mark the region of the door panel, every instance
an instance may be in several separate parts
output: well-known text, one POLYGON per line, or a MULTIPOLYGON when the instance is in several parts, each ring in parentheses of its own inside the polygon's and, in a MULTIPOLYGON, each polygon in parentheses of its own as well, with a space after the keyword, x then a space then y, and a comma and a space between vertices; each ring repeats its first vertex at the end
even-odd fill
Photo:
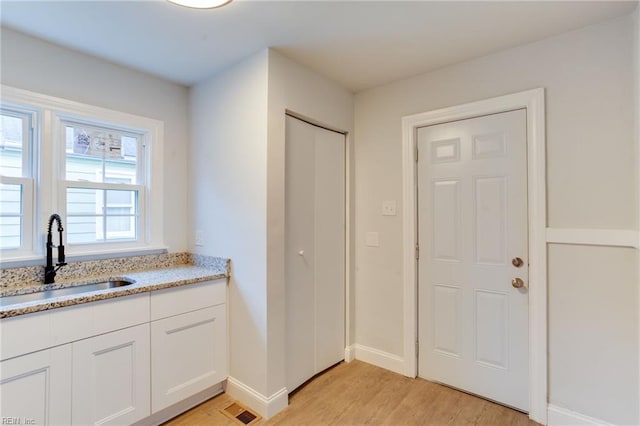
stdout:
POLYGON ((285 238, 286 331, 287 345, 287 390, 293 390, 315 374, 315 344, 314 269, 315 247, 313 241, 315 229, 315 207, 313 188, 315 184, 315 128, 299 120, 287 117, 286 130, 285 221, 286 225, 285 238))
POLYGON ((206 308, 174 316, 151 322, 151 352, 152 414, 183 400, 224 380, 227 376, 226 365, 226 304, 222 304, 206 308))
POLYGON ((528 282, 526 147, 526 115, 524 109, 418 129, 418 238, 422 253, 419 262, 419 337, 420 343, 419 376, 441 382, 526 411, 528 407, 528 295, 526 289, 514 289, 510 281, 516 276, 528 282), (517 256, 526 261, 518 269, 511 264, 511 259, 517 256))
POLYGON ((315 251, 315 320, 316 346, 315 373, 319 372, 344 359, 344 323, 345 289, 344 285, 345 269, 345 161, 345 152, 344 135, 316 127, 315 138, 315 221, 314 239, 315 251))
POLYGON ((71 345, 68 344, 6 360, 0 363, 0 408, 2 419, 9 422, 15 419, 14 424, 26 424, 27 419, 35 425, 62 425, 71 424, 71 345))
POLYGON ((150 415, 150 344, 149 323, 78 341, 73 343, 73 387, 72 410, 73 424, 84 425, 111 425, 130 424, 150 415))

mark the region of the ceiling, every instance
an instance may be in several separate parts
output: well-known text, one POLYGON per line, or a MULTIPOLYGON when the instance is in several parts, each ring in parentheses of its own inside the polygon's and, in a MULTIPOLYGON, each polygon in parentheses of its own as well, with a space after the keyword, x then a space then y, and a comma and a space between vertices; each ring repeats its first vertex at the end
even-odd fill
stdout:
POLYGON ((631 12, 638 5, 637 1, 539 1, 535 2, 381 1, 293 1, 237 0, 225 7, 209 10, 188 9, 161 0, 111 1, 22 1, 1 0, 0 5, 0 23, 4 26, 185 85, 192 85, 266 47, 273 47, 286 56, 322 74, 355 92, 511 47, 559 34, 631 12))

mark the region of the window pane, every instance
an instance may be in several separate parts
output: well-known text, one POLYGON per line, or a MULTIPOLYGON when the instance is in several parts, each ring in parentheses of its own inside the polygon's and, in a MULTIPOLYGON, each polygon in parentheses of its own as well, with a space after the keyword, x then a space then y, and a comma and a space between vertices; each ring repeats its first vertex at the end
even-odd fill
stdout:
POLYGON ((102 182, 102 170, 103 164, 102 159, 98 159, 84 156, 78 156, 71 154, 67 154, 66 171, 67 180, 76 181, 102 182))
POLYGON ((131 190, 111 190, 76 188, 67 188, 67 242, 73 244, 96 243, 117 240, 129 240, 137 238, 137 191, 131 190))
POLYGON ((136 239, 136 217, 131 215, 127 216, 106 216, 107 240, 136 239))
POLYGON ((126 214, 132 214, 134 213, 133 209, 135 208, 136 198, 137 191, 123 190, 107 190, 107 207, 128 207, 129 211, 126 212, 126 214))
POLYGON ((0 216, 0 249, 10 249, 19 248, 21 245, 21 238, 22 218, 19 216, 0 216))
POLYGON ((0 184, 0 249, 11 249, 21 247, 22 233, 22 185, 10 184, 0 184))
POLYGON ((5 216, 9 215, 16 216, 22 214, 22 185, 10 184, 0 184, 0 215, 5 216))
POLYGON ((94 243, 103 241, 101 236, 103 227, 103 218, 100 216, 67 216, 67 226, 66 230, 67 236, 67 244, 73 244, 94 243))
POLYGON ((136 182, 136 163, 131 161, 121 160, 123 161, 107 160, 105 162, 105 182, 115 182, 135 184, 136 182))
POLYGON ((83 188, 67 188, 67 242, 70 244, 95 243, 103 240, 103 226, 104 220, 102 216, 102 206, 104 198, 104 190, 89 189, 83 188))
POLYGON ((137 191, 113 190, 108 190, 106 195, 107 205, 105 209, 107 240, 126 239, 135 239, 137 235, 136 231, 137 199, 137 191))
POLYGON ((111 182, 115 180, 127 183, 136 184, 138 161, 137 163, 139 138, 137 136, 127 135, 115 130, 75 124, 66 124, 66 180, 101 182, 111 182))
POLYGON ((7 176, 19 177, 23 176, 23 145, 26 135, 23 134, 24 124, 25 117, 17 117, 3 113, 0 116, 0 174, 7 176))
POLYGON ((104 190, 89 189, 81 188, 67 188, 67 215, 101 215, 104 194, 104 190))

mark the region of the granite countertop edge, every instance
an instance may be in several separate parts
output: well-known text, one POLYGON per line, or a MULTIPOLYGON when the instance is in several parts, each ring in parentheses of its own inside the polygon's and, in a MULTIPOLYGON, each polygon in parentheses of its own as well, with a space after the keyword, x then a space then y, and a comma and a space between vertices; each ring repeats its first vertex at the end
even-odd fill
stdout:
MULTIPOLYGON (((133 272, 116 275, 99 275, 66 282, 62 281, 52 286, 47 286, 47 289, 63 288, 116 279, 122 279, 135 280, 134 284, 126 286, 56 297, 10 305, 0 306, 0 319, 14 317, 22 315, 92 302, 176 287, 218 279, 229 278, 228 270, 216 269, 190 265, 166 268, 139 272, 133 272)), ((3 292, 2 296, 8 296, 26 293, 24 289, 19 289, 13 292, 3 292)), ((42 291, 44 286, 31 287, 29 292, 42 291)))

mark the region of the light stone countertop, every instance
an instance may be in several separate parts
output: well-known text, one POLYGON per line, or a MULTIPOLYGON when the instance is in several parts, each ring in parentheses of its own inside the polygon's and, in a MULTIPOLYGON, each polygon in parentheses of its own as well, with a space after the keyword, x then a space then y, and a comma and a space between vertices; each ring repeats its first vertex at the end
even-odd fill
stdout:
POLYGON ((0 306, 0 318, 6 318, 63 307, 135 294, 191 284, 206 281, 220 279, 229 277, 228 265, 216 267, 205 267, 186 264, 170 267, 145 271, 127 272, 122 274, 96 275, 80 279, 68 280, 61 280, 54 284, 18 288, 3 290, 1 296, 8 296, 69 287, 117 279, 124 279, 135 280, 134 284, 125 286, 44 299, 16 304, 0 306))

